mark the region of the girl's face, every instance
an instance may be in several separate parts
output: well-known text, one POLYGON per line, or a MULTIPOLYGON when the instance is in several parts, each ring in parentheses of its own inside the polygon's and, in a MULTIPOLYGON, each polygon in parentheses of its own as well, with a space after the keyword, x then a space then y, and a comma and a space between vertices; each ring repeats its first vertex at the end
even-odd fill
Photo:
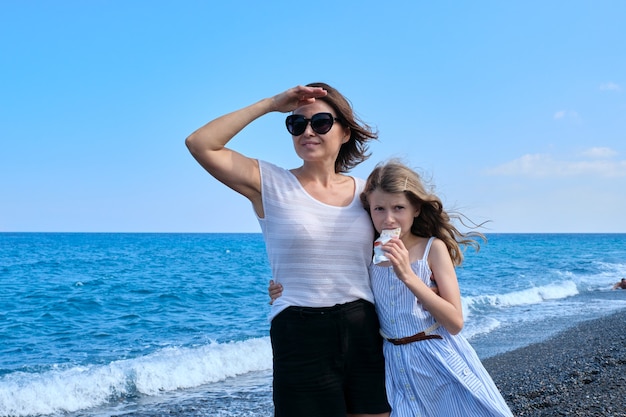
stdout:
POLYGON ((373 224, 379 234, 383 229, 391 229, 401 227, 401 239, 409 233, 415 217, 419 215, 420 209, 412 204, 407 198, 404 193, 387 193, 377 189, 370 193, 367 199, 370 206, 370 213, 373 224))
MULTIPOLYGON (((338 121, 334 121, 332 127, 328 132, 321 134, 315 132, 311 127, 311 123, 309 121, 303 133, 297 136, 292 136, 294 147, 299 157, 305 161, 322 161, 326 160, 335 161, 342 145, 350 139, 350 130, 346 128, 338 121)), ((330 113, 333 117, 337 117, 333 108, 326 103, 320 100, 316 100, 315 102, 298 108, 292 114, 301 115, 308 119, 314 115, 320 113, 330 113)))

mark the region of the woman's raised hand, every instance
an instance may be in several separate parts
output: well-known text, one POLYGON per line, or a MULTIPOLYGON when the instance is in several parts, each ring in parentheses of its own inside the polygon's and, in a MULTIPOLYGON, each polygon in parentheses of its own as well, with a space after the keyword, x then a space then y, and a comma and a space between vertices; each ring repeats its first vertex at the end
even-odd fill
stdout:
POLYGON ((313 103, 316 98, 327 96, 327 91, 320 87, 308 87, 299 85, 288 90, 273 97, 274 106, 274 110, 284 113, 292 111, 301 106, 313 103))

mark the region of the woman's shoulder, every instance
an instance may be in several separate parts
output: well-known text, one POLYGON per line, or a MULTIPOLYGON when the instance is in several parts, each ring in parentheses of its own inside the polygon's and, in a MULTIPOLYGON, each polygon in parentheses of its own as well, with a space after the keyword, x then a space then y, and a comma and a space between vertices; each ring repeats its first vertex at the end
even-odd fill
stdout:
POLYGON ((347 175, 348 178, 352 178, 356 186, 357 196, 364 190, 366 182, 366 180, 360 177, 353 176, 349 175, 347 175))
POLYGON ((262 169, 269 170, 286 171, 285 169, 276 165, 275 164, 265 160, 259 159, 257 159, 260 168, 262 169))
POLYGON ((294 177, 290 170, 287 169, 265 160, 258 159, 258 164, 261 175, 270 175, 274 177, 283 177, 281 178, 290 177, 294 177))

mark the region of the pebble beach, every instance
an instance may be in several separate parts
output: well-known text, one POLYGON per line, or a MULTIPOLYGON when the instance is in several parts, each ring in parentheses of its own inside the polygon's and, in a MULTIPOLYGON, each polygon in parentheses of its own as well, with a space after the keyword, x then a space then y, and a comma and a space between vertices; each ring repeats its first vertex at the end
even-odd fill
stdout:
POLYGON ((483 362, 516 417, 545 417, 566 416, 585 417, 608 416, 626 416, 626 309, 608 316, 584 322, 545 341, 485 359, 483 362))

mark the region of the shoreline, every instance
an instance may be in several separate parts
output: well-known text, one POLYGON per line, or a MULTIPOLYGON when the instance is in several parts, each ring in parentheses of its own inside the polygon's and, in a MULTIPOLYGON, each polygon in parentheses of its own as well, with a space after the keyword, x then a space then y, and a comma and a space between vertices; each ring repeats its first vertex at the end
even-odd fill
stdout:
POLYGON ((626 309, 604 317, 585 321, 544 341, 484 359, 483 363, 495 382, 514 415, 521 417, 543 417, 566 416, 584 417, 597 416, 626 417, 626 309))

